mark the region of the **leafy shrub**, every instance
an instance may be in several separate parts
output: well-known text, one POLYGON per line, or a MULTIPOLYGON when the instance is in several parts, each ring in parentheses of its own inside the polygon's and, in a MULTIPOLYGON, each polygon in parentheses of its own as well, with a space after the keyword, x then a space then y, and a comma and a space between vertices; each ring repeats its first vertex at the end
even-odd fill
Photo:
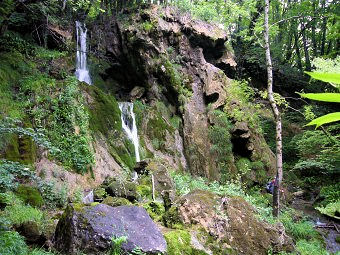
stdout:
POLYGON ((18 179, 24 180, 28 180, 33 178, 34 177, 34 173, 27 167, 17 162, 15 162, 4 160, 0 160, 0 191, 3 192, 16 189, 18 185, 18 179))
POLYGON ((320 196, 323 200, 321 205, 325 205, 329 203, 333 203, 337 201, 339 199, 340 195, 340 183, 338 183, 336 184, 330 185, 322 187, 320 191, 320 196))
POLYGON ((250 127, 258 130, 262 132, 260 125, 258 110, 262 105, 256 104, 254 108, 253 98, 255 94, 253 89, 250 87, 246 81, 239 81, 233 80, 230 85, 226 87, 227 93, 227 103, 225 106, 224 110, 229 118, 230 119, 236 121, 246 121, 250 127), (237 102, 235 105, 235 100, 237 102))
POLYGON ((63 207, 66 205, 67 201, 68 193, 68 189, 66 185, 63 186, 59 188, 57 188, 54 182, 46 182, 42 180, 39 180, 37 186, 40 192, 41 193, 46 205, 49 207, 63 207))
POLYGON ((28 251, 28 249, 23 237, 21 236, 16 232, 12 231, 3 231, 5 232, 0 232, 0 254, 13 255, 27 255, 28 251))

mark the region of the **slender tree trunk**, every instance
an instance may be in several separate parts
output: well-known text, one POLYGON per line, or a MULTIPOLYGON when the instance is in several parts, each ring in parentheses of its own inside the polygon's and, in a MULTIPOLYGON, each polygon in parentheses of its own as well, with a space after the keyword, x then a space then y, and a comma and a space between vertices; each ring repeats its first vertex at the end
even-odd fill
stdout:
POLYGON ((288 38, 286 51, 286 57, 285 55, 284 63, 285 63, 289 62, 292 56, 293 50, 292 43, 293 45, 293 29, 294 31, 293 23, 291 23, 290 29, 288 35, 287 34, 288 38))
POLYGON ((297 62, 298 68, 301 72, 303 72, 302 63, 300 50, 299 45, 299 38, 297 32, 297 30, 294 31, 295 48, 297 58, 297 62))
MULTIPOLYGON (((321 39, 320 54, 322 57, 325 53, 325 48, 326 38, 327 22, 327 17, 324 17, 323 20, 321 29, 322 33, 321 39)), ((325 11, 325 0, 322 1, 322 7, 324 13, 325 11)))
POLYGON ((302 28, 302 34, 303 46, 305 55, 305 59, 306 71, 311 71, 311 65, 308 46, 307 44, 306 31, 307 28, 304 25, 302 28))
MULTIPOLYGON (((313 55, 315 58, 318 54, 317 49, 316 32, 315 33, 316 27, 316 23, 317 23, 316 19, 314 18, 311 25, 312 35, 313 54, 313 55)), ((316 16, 317 15, 316 8, 316 4, 317 3, 313 2, 313 11, 315 18, 316 16)))
POLYGON ((278 217, 279 213, 280 203, 280 185, 282 181, 282 133, 281 116, 278 108, 275 102, 273 92, 273 70, 271 56, 270 52, 269 35, 269 23, 268 19, 269 15, 269 0, 265 0, 264 17, 265 17, 264 26, 265 28, 264 35, 266 58, 267 74, 268 78, 267 83, 268 98, 271 105, 272 110, 274 114, 276 125, 276 172, 277 170, 276 176, 276 180, 274 185, 273 200, 273 216, 278 217))

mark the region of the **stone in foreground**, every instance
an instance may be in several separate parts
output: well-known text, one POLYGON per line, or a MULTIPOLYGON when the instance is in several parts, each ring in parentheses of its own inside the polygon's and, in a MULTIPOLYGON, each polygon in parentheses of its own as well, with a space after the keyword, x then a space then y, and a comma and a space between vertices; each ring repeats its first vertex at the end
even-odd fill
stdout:
POLYGON ((77 251, 81 251, 87 254, 100 254, 110 248, 112 236, 116 237, 127 236, 127 242, 122 245, 122 250, 126 252, 130 252, 137 248, 146 254, 165 254, 167 249, 166 241, 158 228, 143 207, 131 206, 125 206, 113 207, 103 204, 98 204, 94 206, 82 206, 70 204, 66 209, 57 226, 55 234, 55 248, 58 250, 67 254, 77 254, 77 251))

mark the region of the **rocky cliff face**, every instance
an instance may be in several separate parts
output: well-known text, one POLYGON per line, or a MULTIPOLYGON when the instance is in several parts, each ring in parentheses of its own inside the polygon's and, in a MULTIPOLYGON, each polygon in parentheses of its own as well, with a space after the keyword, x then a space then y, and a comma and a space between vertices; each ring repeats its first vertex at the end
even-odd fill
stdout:
MULTIPOLYGON (((217 110, 225 110, 231 114, 233 106, 238 104, 238 99, 228 89, 232 81, 227 76, 217 65, 222 64, 232 69, 236 64, 224 45, 228 38, 225 32, 216 26, 192 19, 171 8, 161 9, 154 6, 149 9, 143 9, 138 13, 128 15, 124 18, 109 21, 92 28, 92 47, 99 57, 106 59, 110 65, 101 75, 103 79, 114 81, 118 85, 107 88, 123 100, 138 100, 143 103, 138 105, 136 110, 139 115, 139 130, 143 146, 146 154, 157 156, 166 160, 170 166, 176 169, 183 168, 193 174, 217 180, 232 173, 238 173, 235 164, 235 157, 245 157, 254 162, 260 160, 263 164, 263 168, 255 170, 262 173, 250 173, 252 181, 260 181, 260 176, 264 177, 273 174, 274 166, 274 158, 259 131, 249 125, 246 120, 238 119, 228 116, 234 127, 230 130, 231 138, 224 141, 217 145, 209 132, 212 127, 218 127, 213 113, 217 110), (214 148, 219 146, 223 148, 223 142, 226 147, 234 147, 234 151, 222 160, 214 148)), ((252 110, 244 109, 245 113, 252 110)))

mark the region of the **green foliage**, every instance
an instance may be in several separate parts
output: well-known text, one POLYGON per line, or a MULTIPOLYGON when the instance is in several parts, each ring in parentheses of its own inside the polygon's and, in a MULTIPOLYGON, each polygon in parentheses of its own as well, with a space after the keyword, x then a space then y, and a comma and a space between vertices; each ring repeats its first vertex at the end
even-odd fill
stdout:
POLYGON ((333 102, 340 103, 340 93, 305 93, 303 94, 299 93, 302 97, 307 98, 313 100, 321 101, 326 102, 333 102))
POLYGON ((16 162, 8 161, 4 160, 0 160, 0 191, 3 192, 10 190, 14 190, 17 188, 18 184, 18 179, 24 180, 28 180, 32 178, 33 178, 34 174, 29 168, 16 162))
POLYGON ((185 230, 177 230, 173 231, 170 231, 164 234, 164 237, 167 242, 168 250, 168 255, 205 255, 206 253, 202 251, 199 251, 192 247, 191 240, 191 236, 189 232, 185 230))
POLYGON ((301 220, 296 222, 293 220, 294 216, 294 211, 292 210, 285 210, 280 216, 280 220, 283 224, 288 234, 292 236, 294 239, 298 240, 305 239, 307 240, 315 238, 320 238, 320 236, 318 232, 313 228, 314 224, 311 222, 304 219, 301 220))
POLYGON ((26 185, 20 185, 16 191, 16 195, 21 198, 24 202, 34 207, 41 207, 44 203, 44 201, 40 193, 36 188, 26 185))
POLYGON ((259 192, 255 192, 252 194, 247 194, 239 179, 232 181, 224 181, 223 184, 216 181, 211 182, 204 178, 200 177, 194 177, 188 174, 183 174, 172 172, 171 175, 175 183, 176 190, 180 195, 184 195, 196 189, 206 190, 214 193, 220 196, 238 196, 243 198, 255 208, 259 217, 268 221, 274 222, 274 219, 272 217, 270 203, 267 198, 259 192))
POLYGON ((340 146, 337 140, 338 135, 331 136, 329 131, 325 131, 315 130, 311 131, 309 130, 300 135, 295 136, 290 143, 295 144, 299 157, 300 157, 299 161, 295 164, 294 169, 300 171, 302 175, 317 175, 321 173, 328 175, 336 173, 339 165, 340 146))
POLYGON ((142 27, 146 32, 150 32, 155 26, 153 22, 148 21, 144 21, 146 22, 142 23, 142 27))
POLYGON ((13 231, 3 231, 5 232, 0 232, 0 254, 13 255, 27 255, 28 251, 28 249, 23 237, 18 234, 17 232, 13 231))
POLYGON ((44 200, 46 205, 52 207, 58 206, 59 207, 63 207, 67 201, 67 187, 57 188, 54 183, 49 181, 47 182, 36 176, 34 172, 27 166, 21 164, 17 162, 8 161, 4 160, 0 160, 0 192, 13 191, 17 189, 19 182, 28 182, 37 187, 44 200))
POLYGON ((298 251, 300 255, 329 255, 329 254, 320 241, 316 240, 311 240, 313 241, 307 240, 299 240, 296 245, 296 250, 298 251))
POLYGON ((118 255, 122 254, 122 245, 127 242, 128 237, 126 236, 123 236, 119 237, 112 237, 111 241, 111 245, 112 245, 111 249, 109 253, 109 255, 118 255))
POLYGON ((321 212, 321 213, 333 218, 340 219, 340 199, 336 200, 338 201, 332 203, 328 203, 325 207, 316 207, 317 210, 321 212))
MULTIPOLYGON (((329 102, 339 103, 340 101, 340 93, 300 93, 300 96, 306 98, 314 100, 329 102)), ((339 85, 340 83, 340 74, 327 73, 307 72, 305 72, 315 79, 325 81, 323 82, 328 82, 332 85, 338 89, 340 89, 339 85)), ((325 124, 336 122, 340 120, 340 112, 333 112, 335 113, 330 113, 317 118, 308 123, 307 126, 315 125, 316 127, 317 128, 325 124)))
MULTIPOLYGON (((328 73, 310 72, 305 72, 309 75, 314 79, 319 80, 333 84, 339 85, 340 83, 340 73, 328 73)), ((336 85, 335 87, 337 87, 336 85)))
POLYGON ((330 113, 317 118, 313 120, 307 124, 305 125, 307 126, 311 126, 315 125, 316 127, 317 128, 325 124, 326 124, 339 121, 340 119, 340 112, 336 112, 334 113, 330 113))
POLYGON ((43 224, 44 216, 43 212, 37 209, 32 207, 29 205, 24 205, 20 200, 16 200, 15 203, 6 206, 3 212, 0 212, 0 216, 4 218, 9 221, 11 225, 19 225, 26 222, 33 221, 31 222, 36 222, 39 227, 43 224))
POLYGON ((226 87, 227 95, 227 102, 223 111, 226 112, 229 119, 240 122, 243 121, 247 122, 250 127, 261 131, 259 124, 259 115, 257 110, 262 107, 257 103, 254 108, 254 103, 251 101, 254 97, 254 90, 250 87, 246 81, 239 81, 233 80, 230 85, 226 87))
MULTIPOLYGON (((55 110, 50 114, 50 120, 46 128, 48 138, 58 147, 59 152, 52 154, 66 166, 74 169, 80 173, 85 173, 91 168, 94 161, 94 157, 90 147, 90 143, 91 139, 89 133, 89 117, 84 105, 85 104, 84 99, 79 89, 77 80, 73 77, 69 77, 66 81, 62 93, 59 94, 57 100, 52 100, 50 107, 55 110)), ((42 117, 32 114, 41 121, 46 115, 42 117)))
POLYGON ((180 66, 166 58, 163 58, 163 63, 160 67, 161 71, 164 72, 167 78, 166 84, 169 84, 178 94, 178 99, 180 106, 179 108, 182 113, 184 110, 184 106, 192 95, 192 92, 189 84, 190 82, 190 77, 184 78, 185 74, 181 73, 180 70, 180 66))
POLYGON ((322 204, 323 205, 325 205, 329 203, 333 203, 337 201, 339 199, 340 195, 340 183, 335 183, 337 184, 329 185, 325 186, 321 188, 319 196, 323 199, 322 204))
POLYGON ((65 206, 67 202, 68 192, 67 184, 61 187, 56 187, 56 183, 49 181, 48 182, 41 180, 38 179, 37 184, 37 186, 45 202, 45 205, 51 208, 59 207, 61 208, 65 206))
POLYGON ((67 167, 75 169, 78 172, 83 173, 90 169, 94 161, 94 157, 89 145, 91 140, 89 134, 88 114, 85 108, 85 101, 79 88, 77 80, 73 77, 69 77, 62 81, 56 81, 47 74, 51 60, 65 56, 65 54, 55 51, 51 51, 37 47, 24 40, 18 35, 14 36, 10 34, 8 36, 15 39, 15 43, 6 46, 11 52, 4 55, 4 65, 0 64, 0 76, 4 77, 6 84, 0 91, 0 96, 4 95, 7 102, 13 102, 0 107, 10 119, 4 119, 0 125, 1 133, 11 133, 29 136, 39 145, 46 147, 52 155, 67 167), (14 117, 22 120, 22 108, 28 113, 29 118, 32 122, 29 128, 24 127, 17 120, 7 121, 14 117), (20 46, 29 51, 21 53, 20 46), (12 90, 17 92, 19 88, 19 93, 13 94, 12 90), (35 64, 39 62, 39 69, 35 64))

